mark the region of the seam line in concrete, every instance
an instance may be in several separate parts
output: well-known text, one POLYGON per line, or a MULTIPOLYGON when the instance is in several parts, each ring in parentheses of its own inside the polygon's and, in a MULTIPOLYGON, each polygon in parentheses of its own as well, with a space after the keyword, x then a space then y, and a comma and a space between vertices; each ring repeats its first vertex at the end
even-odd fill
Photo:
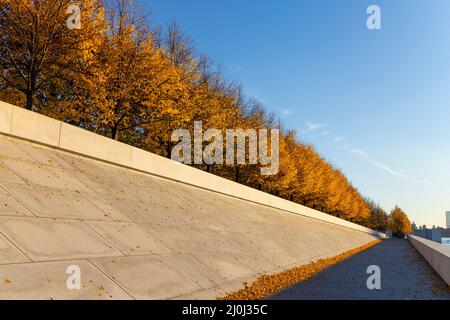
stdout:
MULTIPOLYGON (((22 202, 22 200, 12 193, 7 187, 3 182, 3 185, 0 181, 0 189, 2 189, 6 191, 9 194, 19 203, 33 215, 32 217, 28 216, 15 216, 15 217, 34 218, 38 218, 37 214, 32 210, 29 206, 22 202)), ((26 184, 25 184, 25 185, 29 186, 26 184)), ((21 183, 20 185, 22 185, 21 183)))
POLYGON ((94 263, 89 259, 86 259, 89 263, 101 273, 109 279, 114 283, 128 295, 134 300, 137 300, 129 291, 124 288, 110 276, 105 272, 102 270, 94 263))
POLYGON ((13 123, 14 115, 15 107, 12 107, 11 117, 10 132, 8 133, 12 134, 13 123))
POLYGON ((97 235, 108 243, 114 248, 118 250, 120 252, 125 256, 128 256, 125 252, 109 240, 105 237, 92 226, 87 223, 86 221, 82 221, 87 227, 94 231, 97 235))
MULTIPOLYGON (((20 247, 9 238, 2 232, 0 230, 0 234, 14 247, 26 257, 30 261, 27 263, 31 263, 34 262, 20 247)), ((22 263, 26 263, 28 262, 24 262, 22 263)))
POLYGON ((61 137, 62 127, 62 123, 64 122, 60 121, 59 124, 59 132, 57 145, 59 149, 60 147, 61 137))

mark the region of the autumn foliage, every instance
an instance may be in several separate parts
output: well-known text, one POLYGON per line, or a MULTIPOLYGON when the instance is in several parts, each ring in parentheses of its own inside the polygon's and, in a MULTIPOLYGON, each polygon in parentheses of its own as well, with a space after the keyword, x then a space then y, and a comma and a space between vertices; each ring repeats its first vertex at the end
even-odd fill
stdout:
POLYGON ((394 208, 389 216, 389 227, 391 231, 392 229, 393 234, 400 237, 401 236, 407 235, 412 233, 412 226, 406 214, 402 209, 397 206, 397 207, 394 208))
POLYGON ((211 128, 222 130, 238 128, 280 128, 280 170, 276 176, 261 176, 258 165, 196 165, 201 169, 246 185, 359 224, 370 226, 373 221, 373 212, 366 201, 340 170, 334 167, 319 155, 312 146, 300 142, 295 132, 284 128, 274 115, 267 114, 260 102, 245 96, 241 87, 224 78, 220 70, 207 57, 196 54, 191 42, 175 23, 164 30, 153 28, 139 6, 134 0, 79 0, 83 27, 72 31, 66 27, 67 7, 72 3, 68 0, 0 0, 0 99, 61 120, 169 158, 174 144, 171 140, 171 133, 178 128, 192 129, 194 121, 203 121, 203 130, 211 128))

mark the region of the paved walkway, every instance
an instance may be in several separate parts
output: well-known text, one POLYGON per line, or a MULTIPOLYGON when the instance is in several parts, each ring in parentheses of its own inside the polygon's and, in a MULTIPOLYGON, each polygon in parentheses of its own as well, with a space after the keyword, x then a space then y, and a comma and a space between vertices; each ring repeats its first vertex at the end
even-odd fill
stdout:
POLYGON ((337 299, 364 300, 368 299, 385 300, 450 299, 450 290, 446 289, 445 283, 409 243, 408 241, 401 239, 393 239, 385 241, 333 266, 312 278, 284 290, 269 299, 324 300, 337 299), (368 290, 366 283, 370 274, 366 273, 367 267, 371 265, 378 265, 381 270, 381 290, 368 290))

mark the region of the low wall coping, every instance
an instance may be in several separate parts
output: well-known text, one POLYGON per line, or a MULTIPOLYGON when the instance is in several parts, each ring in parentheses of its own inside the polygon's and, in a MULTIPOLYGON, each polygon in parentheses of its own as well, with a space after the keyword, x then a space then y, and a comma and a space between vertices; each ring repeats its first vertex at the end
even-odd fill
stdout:
POLYGON ((443 279, 450 286, 450 246, 445 245, 426 239, 417 236, 411 235, 409 237, 410 242, 424 258, 443 279))

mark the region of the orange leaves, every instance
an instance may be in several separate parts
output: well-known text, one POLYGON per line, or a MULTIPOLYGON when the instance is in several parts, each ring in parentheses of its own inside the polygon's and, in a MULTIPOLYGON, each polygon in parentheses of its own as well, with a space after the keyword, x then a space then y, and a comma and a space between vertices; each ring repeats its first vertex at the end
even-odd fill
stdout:
POLYGON ((139 23, 140 19, 136 12, 126 6, 114 6, 107 9, 104 23, 98 23, 104 26, 104 31, 98 34, 95 43, 94 53, 86 63, 90 68, 89 73, 76 79, 77 86, 81 89, 73 100, 72 107, 80 112, 91 116, 84 119, 91 126, 102 132, 107 132, 112 138, 117 139, 122 131, 133 130, 138 127, 144 127, 155 121, 159 117, 168 114, 177 114, 176 104, 182 102, 187 86, 181 81, 182 77, 177 67, 171 64, 168 58, 155 45, 152 34, 146 31, 146 27, 139 23))
POLYGON ((388 217, 388 221, 389 227, 395 235, 400 236, 401 236, 412 233, 412 227, 410 222, 406 214, 402 209, 397 206, 392 210, 392 211, 388 217))
MULTIPOLYGON (((359 193, 350 183, 342 172, 331 165, 317 154, 312 146, 305 145, 296 141, 295 132, 289 132, 284 138, 287 148, 282 154, 281 159, 285 158, 284 162, 288 172, 295 172, 295 176, 291 177, 287 183, 288 187, 286 191, 291 194, 291 199, 305 205, 345 219, 361 222, 370 218, 370 210, 359 193), (287 152, 288 157, 284 156, 287 152)), ((283 159, 281 163, 283 167, 283 159)))

